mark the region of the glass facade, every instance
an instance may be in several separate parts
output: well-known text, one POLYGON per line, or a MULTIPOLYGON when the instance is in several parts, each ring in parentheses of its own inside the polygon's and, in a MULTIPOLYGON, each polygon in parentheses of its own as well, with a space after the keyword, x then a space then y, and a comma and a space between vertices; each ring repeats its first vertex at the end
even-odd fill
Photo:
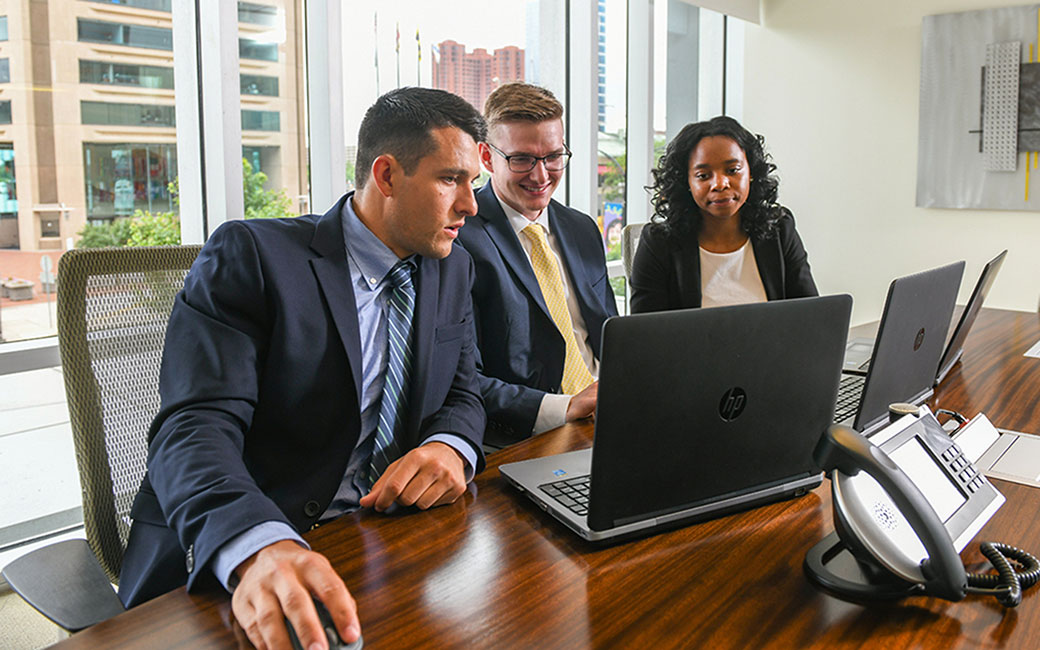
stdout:
POLYGON ((169 12, 171 11, 171 0, 88 0, 86 1, 108 4, 115 4, 138 8, 169 12))
POLYGON ((173 68, 155 66, 80 60, 79 64, 80 72, 80 83, 124 85, 161 89, 174 89, 174 73, 173 68))
POLYGON ((12 143, 0 143, 0 216, 16 218, 18 209, 14 163, 15 155, 12 143))
POLYGON ((260 95, 277 97, 279 93, 279 84, 278 77, 240 73, 241 87, 241 94, 246 95, 260 95))
POLYGON ((170 29, 125 24, 79 18, 77 22, 78 40, 84 42, 94 42, 172 51, 172 33, 170 29))
POLYGON ((238 18, 239 22, 268 26, 278 26, 280 22, 278 15, 278 8, 273 6, 242 2, 238 2, 238 18))
POLYGON ((263 42, 244 38, 239 38, 239 54, 241 58, 277 62, 278 60, 278 43, 263 42))
POLYGON ((175 126, 175 108, 171 105, 116 103, 89 101, 81 101, 81 124, 168 127, 175 126))
POLYGON ((84 143, 84 162, 87 209, 87 217, 92 220, 109 219, 116 217, 131 216, 137 209, 153 212, 177 212, 169 186, 177 177, 176 144, 118 144, 84 143))
POLYGON ((242 130, 248 130, 271 131, 276 132, 280 130, 280 114, 276 111, 246 110, 242 110, 242 130))

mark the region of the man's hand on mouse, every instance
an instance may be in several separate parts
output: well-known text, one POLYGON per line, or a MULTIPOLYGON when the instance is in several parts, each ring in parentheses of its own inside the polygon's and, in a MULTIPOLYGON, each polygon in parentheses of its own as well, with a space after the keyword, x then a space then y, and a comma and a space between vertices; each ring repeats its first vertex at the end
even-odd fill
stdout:
POLYGON ((356 641, 360 634, 360 625, 355 602, 341 579, 323 555, 306 549, 291 540, 283 540, 263 548, 238 566, 235 571, 240 580, 232 596, 232 610, 236 619, 253 645, 260 650, 289 650, 291 646, 284 619, 289 618, 304 648, 327 648, 327 640, 313 603, 312 596, 323 602, 330 613, 341 638, 348 643, 356 641))
POLYGON ((466 491, 465 460, 450 446, 441 442, 430 442, 412 450, 389 465, 372 487, 371 491, 360 500, 361 507, 372 507, 381 512, 386 511, 395 503, 404 506, 416 506, 421 509, 453 503, 466 491))

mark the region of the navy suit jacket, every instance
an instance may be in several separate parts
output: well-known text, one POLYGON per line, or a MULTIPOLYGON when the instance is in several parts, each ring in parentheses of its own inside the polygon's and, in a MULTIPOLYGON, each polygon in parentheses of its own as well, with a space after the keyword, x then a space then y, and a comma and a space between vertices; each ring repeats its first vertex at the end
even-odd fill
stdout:
MULTIPOLYGON (((565 357, 565 342, 550 315, 530 263, 489 182, 476 192, 478 215, 469 218, 459 234, 459 240, 473 258, 476 273, 473 288, 474 320, 479 354, 480 386, 488 416, 488 429, 484 439, 492 446, 502 446, 530 437, 543 395, 559 392, 565 357)), ((564 266, 570 278, 588 334, 588 345, 599 359, 602 324, 607 318, 617 314, 615 299, 607 275, 602 238, 594 220, 582 213, 552 200, 548 206, 550 227, 561 250, 564 266)))
MULTIPOLYGON (((357 313, 345 248, 341 214, 346 195, 325 216, 227 222, 213 234, 190 271, 170 317, 160 378, 161 408, 150 429, 148 469, 132 508, 133 524, 120 578, 120 597, 128 607, 187 583, 189 588, 217 584, 210 567, 215 551, 236 535, 264 521, 282 521, 302 532, 310 529, 334 497, 360 433, 361 352, 357 313)), ((467 440, 477 453, 479 471, 483 468, 482 441, 485 417, 476 377, 470 296, 474 268, 467 253, 457 246, 445 260, 418 258, 413 375, 403 450, 411 449, 435 433, 450 432, 467 440)))
MULTIPOLYGON (((700 249, 696 233, 675 234, 662 223, 649 224, 643 229, 633 263, 631 282, 631 312, 636 313, 701 307, 700 249)), ((768 300, 816 296, 818 292, 811 273, 804 247, 796 230, 793 215, 785 209, 784 214, 778 219, 774 233, 763 239, 751 239, 757 267, 768 300)))

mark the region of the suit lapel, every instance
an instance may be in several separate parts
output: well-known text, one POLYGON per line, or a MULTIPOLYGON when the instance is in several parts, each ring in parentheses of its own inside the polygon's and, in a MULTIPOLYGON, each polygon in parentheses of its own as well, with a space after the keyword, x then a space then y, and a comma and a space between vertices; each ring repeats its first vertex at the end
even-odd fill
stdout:
POLYGON ((785 298, 782 284, 784 275, 783 270, 783 263, 779 245, 779 237, 775 235, 763 240, 752 239, 752 245, 760 277, 768 300, 776 300, 785 298))
POLYGON ((476 194, 478 202, 479 215, 483 220, 482 225, 504 260, 531 298, 549 318, 551 318, 539 285, 529 260, 518 238, 493 191, 491 183, 489 180, 476 194))
POLYGON ((352 192, 341 199, 317 223, 310 248, 321 256, 310 259, 310 263, 326 301, 349 361, 357 399, 361 403, 362 376, 360 339, 356 303, 350 279, 350 270, 347 262, 341 213, 345 201, 350 199, 352 192))
POLYGON ((592 284, 591 279, 587 277, 586 267, 582 262, 583 258, 576 244, 580 237, 580 232, 577 228, 577 224, 572 221, 559 218, 559 208, 553 201, 548 205, 550 225, 561 253, 563 265, 569 274, 571 288, 575 293, 584 316, 585 306, 597 302, 590 294, 592 284))

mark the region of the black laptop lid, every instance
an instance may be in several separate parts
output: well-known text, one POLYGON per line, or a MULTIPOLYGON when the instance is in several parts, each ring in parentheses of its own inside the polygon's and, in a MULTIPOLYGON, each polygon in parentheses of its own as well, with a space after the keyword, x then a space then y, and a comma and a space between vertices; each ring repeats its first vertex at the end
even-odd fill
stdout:
POLYGON ((726 307, 672 311, 610 318, 604 325, 588 522, 595 531, 671 512, 727 495, 738 494, 819 471, 810 457, 814 445, 832 419, 852 304, 848 294, 726 307))
POLYGON ((960 358, 967 335, 972 327, 1001 266, 1007 253, 1006 249, 985 265, 978 281, 968 302, 965 307, 940 360, 936 377, 936 383, 942 380, 956 361, 960 358))
POLYGON ((887 417, 889 403, 915 401, 932 390, 939 359, 946 340, 965 263, 959 262, 896 279, 890 286, 854 427, 857 431, 863 431, 887 417))

